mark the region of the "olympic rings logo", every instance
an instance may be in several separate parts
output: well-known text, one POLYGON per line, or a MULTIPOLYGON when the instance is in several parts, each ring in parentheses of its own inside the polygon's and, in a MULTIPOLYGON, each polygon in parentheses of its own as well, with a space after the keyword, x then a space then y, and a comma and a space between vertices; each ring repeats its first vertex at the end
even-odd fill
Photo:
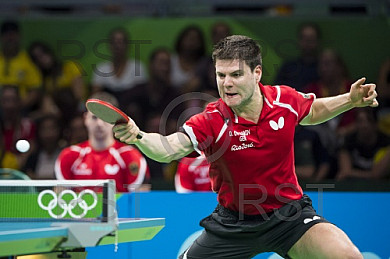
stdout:
POLYGON ((73 218, 78 219, 82 218, 86 215, 88 211, 93 209, 97 204, 98 198, 95 192, 87 189, 82 191, 77 195, 74 191, 70 190, 65 190, 59 193, 58 197, 54 191, 50 190, 45 190, 41 192, 38 196, 38 200, 37 201, 39 206, 44 210, 48 211, 49 215, 53 218, 60 219, 65 217, 67 213, 73 218), (83 198, 83 196, 88 194, 93 197, 93 203, 89 206, 83 198), (47 205, 43 204, 43 198, 45 195, 49 195, 53 197, 47 205), (59 215, 55 214, 53 210, 58 206, 64 211, 59 215), (77 205, 83 210, 81 214, 78 215, 73 212, 77 205), (71 195, 73 199, 68 203, 62 198, 66 195, 71 195))

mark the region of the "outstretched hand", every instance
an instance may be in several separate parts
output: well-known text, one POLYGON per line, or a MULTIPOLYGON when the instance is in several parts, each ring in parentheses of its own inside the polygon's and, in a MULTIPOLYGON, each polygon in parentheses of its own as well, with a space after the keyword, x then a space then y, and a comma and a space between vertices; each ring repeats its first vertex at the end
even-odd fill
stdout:
POLYGON ((371 83, 369 84, 364 84, 366 80, 365 76, 355 82, 351 85, 350 93, 350 98, 353 106, 356 107, 364 107, 366 106, 377 107, 379 104, 376 98, 377 96, 377 92, 375 91, 376 85, 371 83))
POLYGON ((128 122, 129 123, 122 123, 116 124, 113 128, 114 136, 119 140, 127 144, 133 144, 138 141, 138 140, 137 136, 140 134, 140 130, 134 121, 130 118, 128 122))

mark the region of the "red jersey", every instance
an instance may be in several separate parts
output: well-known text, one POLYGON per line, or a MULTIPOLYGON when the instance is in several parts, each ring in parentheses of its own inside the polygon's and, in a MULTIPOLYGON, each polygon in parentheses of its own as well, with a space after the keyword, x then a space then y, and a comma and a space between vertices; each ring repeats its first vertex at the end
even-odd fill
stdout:
POLYGON ((149 170, 145 159, 139 151, 133 147, 117 141, 110 147, 106 150, 98 151, 94 150, 90 145, 88 140, 77 145, 73 145, 64 149, 56 160, 55 171, 57 179, 62 180, 113 179, 116 181, 116 188, 118 192, 129 192, 133 187, 137 187, 144 182, 145 176, 149 175, 149 170))
POLYGON ((203 112, 192 117, 184 124, 183 129, 189 136, 197 152, 204 152, 210 165, 210 176, 213 190, 218 193, 218 200, 221 205, 232 210, 242 212, 249 215, 254 215, 269 212, 292 200, 296 200, 302 198, 302 190, 298 183, 294 166, 294 139, 295 127, 303 118, 309 114, 312 104, 315 98, 315 94, 303 94, 287 86, 273 86, 258 84, 264 97, 263 106, 258 123, 254 123, 239 117, 220 99, 216 102, 209 104, 203 112))
POLYGON ((209 164, 204 156, 200 156, 195 158, 184 157, 179 163, 175 177, 175 187, 176 191, 180 193, 184 193, 198 191, 211 191, 211 182, 209 176, 209 164))

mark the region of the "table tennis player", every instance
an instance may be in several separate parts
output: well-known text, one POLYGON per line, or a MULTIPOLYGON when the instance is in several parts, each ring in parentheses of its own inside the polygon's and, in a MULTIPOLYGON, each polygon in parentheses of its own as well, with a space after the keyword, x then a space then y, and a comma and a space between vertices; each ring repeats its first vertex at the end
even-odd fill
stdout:
POLYGON ((325 98, 316 98, 314 94, 305 94, 285 85, 261 85, 262 69, 261 47, 252 39, 246 36, 234 35, 226 38, 215 45, 212 56, 215 65, 217 85, 220 97, 218 101, 209 104, 202 113, 193 116, 184 123, 181 131, 167 136, 143 132, 141 140, 136 137, 141 131, 132 119, 126 124, 118 124, 113 127, 115 137, 125 143, 134 144, 146 155, 161 162, 168 162, 197 152, 204 153, 210 163, 210 175, 213 190, 218 193, 218 205, 211 215, 201 220, 200 224, 205 230, 179 258, 251 258, 262 252, 275 252, 285 258, 363 258, 359 250, 342 230, 316 213, 308 196, 304 194, 298 183, 294 166, 294 132, 296 124, 309 125, 321 123, 355 107, 378 106, 376 98, 375 84, 365 84, 365 78, 359 79, 352 84, 349 92, 336 96, 325 98))
MULTIPOLYGON (((105 122, 101 120, 88 111, 84 115, 84 120, 88 133, 88 140, 66 148, 61 152, 57 159, 55 169, 56 178, 60 180, 75 180, 98 179, 114 179, 116 183, 117 192, 127 192, 141 188, 144 190, 149 177, 149 169, 146 161, 143 155, 134 147, 120 142, 113 137, 112 130, 113 125, 105 122)), ((109 94, 104 92, 98 92, 91 97, 107 101, 117 106, 118 104, 116 98, 109 94)))

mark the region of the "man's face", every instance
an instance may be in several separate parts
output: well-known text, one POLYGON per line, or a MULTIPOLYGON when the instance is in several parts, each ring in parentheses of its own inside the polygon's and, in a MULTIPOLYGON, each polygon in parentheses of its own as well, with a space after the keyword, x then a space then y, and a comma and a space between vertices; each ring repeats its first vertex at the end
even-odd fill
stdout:
POLYGON ((336 56, 332 51, 328 51, 326 50, 320 55, 319 60, 318 68, 319 72, 321 78, 335 78, 335 77, 339 78, 343 73, 343 69, 338 62, 336 56))
POLYGON ((1 103, 1 109, 3 110, 3 114, 6 116, 14 116, 16 112, 17 114, 19 111, 21 106, 22 106, 20 98, 17 92, 17 90, 10 88, 4 88, 0 99, 1 103))
POLYGON ((90 112, 86 112, 84 116, 85 116, 85 125, 87 129, 90 140, 92 137, 98 141, 102 141, 109 138, 113 136, 113 134, 112 130, 113 126, 112 125, 101 120, 94 115, 90 112))
POLYGON ((236 59, 234 60, 216 60, 216 73, 217 83, 219 94, 223 101, 230 107, 235 108, 239 108, 247 104, 251 99, 256 88, 261 78, 262 71, 260 66, 257 66, 252 72, 249 66, 242 61, 236 59))
POLYGON ((310 27, 307 27, 302 30, 299 41, 299 45, 304 56, 305 55, 314 55, 317 51, 319 46, 319 42, 317 33, 314 28, 310 27))

